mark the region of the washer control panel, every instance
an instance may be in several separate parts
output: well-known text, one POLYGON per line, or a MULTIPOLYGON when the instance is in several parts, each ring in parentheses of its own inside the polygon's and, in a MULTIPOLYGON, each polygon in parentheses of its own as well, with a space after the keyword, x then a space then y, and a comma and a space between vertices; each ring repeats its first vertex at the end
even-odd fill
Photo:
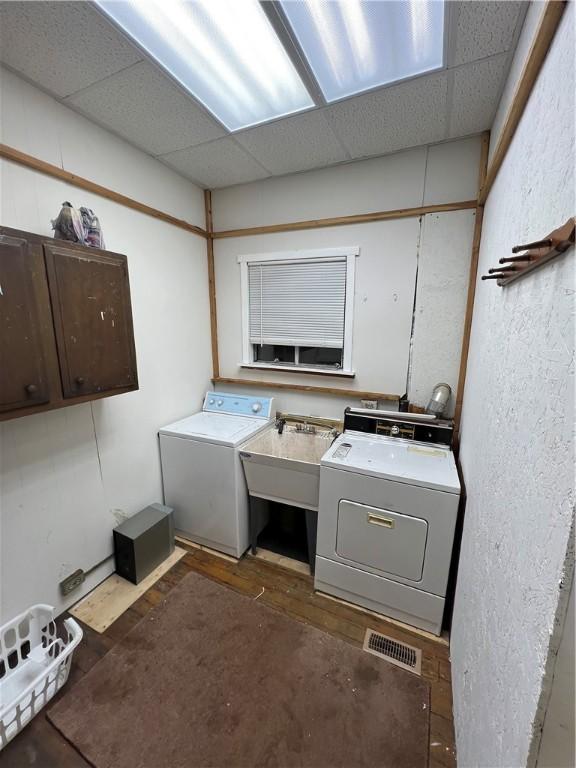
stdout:
POLYGON ((217 412, 232 415, 250 416, 250 417, 268 420, 272 417, 273 411, 273 398, 248 395, 242 395, 218 392, 207 392, 204 400, 203 411, 208 412, 217 412))

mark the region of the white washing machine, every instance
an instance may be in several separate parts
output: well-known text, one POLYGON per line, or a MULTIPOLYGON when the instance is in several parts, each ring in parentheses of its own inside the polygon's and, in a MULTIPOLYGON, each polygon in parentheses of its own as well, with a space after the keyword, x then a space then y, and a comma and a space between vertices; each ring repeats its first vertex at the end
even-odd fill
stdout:
POLYGON ((344 432, 334 443, 321 460, 315 589, 440 635, 460 494, 460 484, 453 454, 450 448, 452 429, 448 424, 419 418, 410 420, 410 414, 389 414, 348 409, 345 415, 344 432))
POLYGON ((273 399, 215 392, 208 392, 205 397, 202 411, 162 428, 159 433, 165 504, 174 509, 174 523, 176 531, 195 542, 237 557, 245 552, 249 544, 248 519, 248 495, 238 450, 241 445, 269 424, 273 414, 273 399))

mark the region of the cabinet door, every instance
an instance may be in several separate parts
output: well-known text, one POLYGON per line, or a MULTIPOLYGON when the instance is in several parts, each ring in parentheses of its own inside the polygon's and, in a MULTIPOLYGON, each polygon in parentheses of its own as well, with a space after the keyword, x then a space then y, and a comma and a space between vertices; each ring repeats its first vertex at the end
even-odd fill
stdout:
POLYGON ((69 398, 115 390, 137 389, 137 376, 127 264, 126 256, 100 251, 45 244, 45 253, 64 397, 69 398))
MULTIPOLYGON (((45 281, 45 270, 41 245, 22 238, 0 234, 0 413, 44 403, 49 400, 49 391, 41 333, 41 322, 46 322, 46 317, 41 317, 43 310, 39 304, 38 284, 45 281)), ((43 309, 49 313, 49 307, 43 309)))

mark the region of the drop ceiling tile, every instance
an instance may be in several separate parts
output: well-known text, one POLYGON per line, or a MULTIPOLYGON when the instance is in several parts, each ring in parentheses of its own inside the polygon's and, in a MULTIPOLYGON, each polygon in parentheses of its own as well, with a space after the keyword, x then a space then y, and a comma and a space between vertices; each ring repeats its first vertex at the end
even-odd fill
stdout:
POLYGON ((449 130, 449 137, 456 137, 479 132, 490 128, 494 117, 507 71, 507 53, 464 66, 453 71, 454 82, 453 87, 453 96, 449 130))
POLYGON ((194 147, 163 155, 160 159, 171 167, 192 180, 212 189, 248 182, 268 177, 270 174, 259 165, 254 158, 237 145, 232 138, 224 138, 200 146, 194 147))
POLYGON ((271 124, 259 126, 235 135, 238 142, 243 146, 261 163, 274 174, 282 174, 322 167, 349 159, 347 154, 336 139, 323 113, 319 111, 313 111, 288 118, 271 124))
POLYGON ((454 59, 449 66, 456 66, 507 51, 512 47, 517 23, 521 14, 525 13, 527 3, 519 2, 515 0, 483 1, 476 0, 459 3, 454 59))
POLYGON ((109 128, 150 153, 157 155, 196 145, 225 135, 224 129, 207 115, 192 99, 186 95, 166 76, 149 62, 141 62, 66 99, 65 103, 109 128))
POLYGON ((334 131, 354 158, 387 153, 410 147, 440 141, 446 136, 447 74, 443 72, 407 81, 402 84, 340 102, 323 110, 334 131))
POLYGON ((0 58, 4 63, 47 90, 60 97, 66 96, 141 60, 143 55, 134 47, 86 2, 15 1, 11 2, 0 2, 0 58))

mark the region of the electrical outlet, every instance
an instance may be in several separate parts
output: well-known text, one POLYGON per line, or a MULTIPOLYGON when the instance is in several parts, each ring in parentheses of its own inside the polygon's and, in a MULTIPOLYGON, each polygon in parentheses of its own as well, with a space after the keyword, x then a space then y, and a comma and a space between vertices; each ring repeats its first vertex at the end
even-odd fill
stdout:
POLYGON ((82 569, 78 569, 59 583, 61 594, 65 596, 80 586, 85 581, 85 573, 82 569))
POLYGON ((361 407, 367 409, 374 409, 374 410, 378 408, 378 401, 376 400, 361 400, 361 407))

